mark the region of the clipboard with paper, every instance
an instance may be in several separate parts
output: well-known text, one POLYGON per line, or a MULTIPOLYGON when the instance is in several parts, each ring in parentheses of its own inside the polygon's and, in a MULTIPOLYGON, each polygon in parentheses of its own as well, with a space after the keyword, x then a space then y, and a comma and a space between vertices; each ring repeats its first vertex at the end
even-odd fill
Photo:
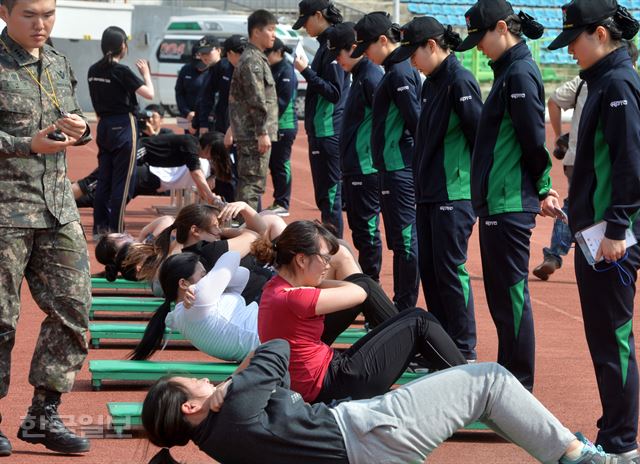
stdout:
MULTIPOLYGON (((597 253, 601 243, 605 235, 606 227, 606 221, 600 221, 576 233, 575 236, 576 242, 580 247, 587 261, 591 266, 603 260, 602 256, 599 260, 596 260, 597 253)), ((636 244, 637 240, 630 228, 626 230, 625 239, 627 248, 636 244)))
POLYGON ((294 59, 297 58, 305 56, 305 53, 303 45, 302 40, 299 40, 293 52, 293 55, 294 59))

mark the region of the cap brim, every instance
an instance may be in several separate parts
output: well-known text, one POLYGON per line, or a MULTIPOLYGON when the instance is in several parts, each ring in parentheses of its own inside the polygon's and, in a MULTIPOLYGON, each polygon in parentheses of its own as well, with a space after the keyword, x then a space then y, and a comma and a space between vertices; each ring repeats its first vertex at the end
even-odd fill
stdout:
POLYGON ((214 47, 202 47, 197 50, 198 53, 207 53, 211 52, 214 47))
POLYGON ((310 15, 305 15, 298 17, 298 18, 294 24, 293 23, 292 29, 297 30, 304 26, 310 15))
POLYGON ((395 62, 399 62, 404 61, 410 58, 415 52, 419 46, 418 44, 411 44, 409 45, 403 45, 397 49, 393 57, 395 62))
POLYGON ((566 47, 578 37, 586 28, 586 27, 580 27, 564 30, 551 42, 547 48, 550 50, 555 50, 566 47))
POLYGON ((372 43, 371 41, 367 41, 359 43, 358 43, 356 47, 352 52, 350 56, 352 57, 350 58, 358 58, 364 54, 364 53, 372 43))
POLYGON ((486 30, 475 32, 468 35, 463 41, 455 50, 456 51, 461 52, 469 50, 476 46, 481 41, 485 34, 486 30))

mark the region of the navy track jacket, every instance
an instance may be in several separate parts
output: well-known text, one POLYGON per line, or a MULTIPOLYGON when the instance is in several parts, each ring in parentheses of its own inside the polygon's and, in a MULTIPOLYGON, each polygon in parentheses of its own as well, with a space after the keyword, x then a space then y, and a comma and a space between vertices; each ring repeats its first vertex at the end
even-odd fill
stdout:
POLYGON ((365 57, 353 67, 351 73, 353 78, 348 98, 346 102, 342 129, 340 139, 340 155, 343 175, 366 175, 378 172, 373 166, 371 144, 372 120, 372 109, 374 92, 384 74, 381 68, 373 63, 365 57))
POLYGON ((307 83, 307 88, 305 98, 305 130, 309 136, 317 138, 339 136, 339 132, 342 122, 342 115, 349 87, 349 81, 344 70, 338 65, 327 47, 327 30, 320 34, 317 39, 320 45, 315 55, 311 65, 301 72, 307 83))
POLYGON ((197 114, 199 127, 208 128, 212 120, 213 122, 213 130, 220 132, 225 133, 228 128, 230 123, 229 118, 228 105, 230 85, 234 70, 233 66, 226 58, 222 58, 221 60, 209 69, 207 79, 202 89, 197 114))
POLYGON ((198 98, 203 87, 206 82, 208 75, 207 70, 199 71, 196 67, 194 62, 185 64, 180 70, 175 85, 175 94, 177 107, 179 112, 182 117, 186 117, 190 111, 195 111, 198 103, 198 98))
POLYGON ((417 203, 431 203, 471 199, 470 185, 471 155, 476 135, 476 131, 482 108, 482 103, 479 85, 471 73, 463 67, 452 52, 426 80, 423 87, 421 112, 416 137, 413 171, 417 203))
POLYGON ((373 106, 372 146, 374 163, 374 167, 380 171, 390 172, 401 170, 412 166, 414 137, 420 111, 420 96, 422 84, 419 72, 413 68, 408 60, 395 63, 397 49, 387 57, 383 63, 386 73, 375 92, 373 106))
POLYGON ((295 110, 295 102, 297 94, 298 81, 292 64, 284 57, 280 62, 271 66, 272 75, 276 84, 276 90, 278 101, 279 130, 297 130, 297 118, 295 110))
POLYGON ((551 185, 549 174, 551 163, 550 157, 545 145, 545 102, 543 82, 539 71, 524 40, 510 48, 497 61, 490 63, 494 73, 494 82, 482 110, 472 157, 472 200, 475 212, 480 217, 513 212, 539 212, 539 200, 546 198, 551 185))
POLYGON ((569 207, 570 225, 573 233, 602 220, 607 222, 605 237, 617 240, 624 239, 626 229, 632 226, 640 209, 640 78, 633 68, 627 50, 623 47, 614 51, 580 74, 587 83, 589 91, 580 121, 573 177, 570 190, 569 207))

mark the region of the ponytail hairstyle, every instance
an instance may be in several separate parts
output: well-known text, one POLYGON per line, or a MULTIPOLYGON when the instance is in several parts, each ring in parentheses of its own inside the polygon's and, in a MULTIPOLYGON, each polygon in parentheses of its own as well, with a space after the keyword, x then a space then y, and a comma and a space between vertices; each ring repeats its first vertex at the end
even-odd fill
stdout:
POLYGON ((639 54, 638 49, 636 45, 633 40, 623 39, 622 42, 630 56, 632 63, 632 64, 635 68, 638 58, 639 54))
POLYGON ((593 34, 599 25, 607 29, 610 33, 612 41, 619 42, 622 40, 630 40, 637 34, 640 24, 625 7, 618 5, 617 11, 615 12, 613 16, 590 26, 586 29, 589 34, 593 34))
POLYGON ((166 326, 165 319, 171 308, 171 304, 177 300, 178 295, 179 283, 181 279, 189 279, 194 273, 199 262, 199 256, 193 253, 185 252, 168 257, 162 265, 159 272, 159 280, 165 299, 163 303, 156 309, 146 328, 143 336, 140 342, 130 354, 129 358, 135 360, 141 360, 148 359, 161 346, 166 326))
POLYGON ((142 424, 151 443, 162 448, 152 459, 148 464, 178 464, 171 455, 169 449, 174 446, 184 446, 189 442, 195 429, 186 419, 181 409, 182 404, 189 400, 188 393, 182 385, 168 377, 160 379, 151 387, 144 400, 141 415, 142 424))
MULTIPOLYGON (((530 15, 522 11, 517 14, 512 14, 503 19, 507 25, 508 31, 517 37, 521 38, 523 35, 534 40, 542 37, 544 30, 544 26, 538 22, 530 15)), ((491 32, 495 29, 496 25, 490 28, 491 32)))
POLYGON ((161 232, 152 243, 144 244, 133 244, 123 265, 135 265, 139 266, 137 274, 140 279, 152 281, 161 265, 169 254, 172 234, 176 230, 176 239, 178 243, 183 244, 189 239, 191 227, 195 226, 205 230, 209 228, 212 218, 220 213, 220 209, 212 205, 206 204, 191 204, 182 208, 175 219, 173 224, 161 232))
POLYGON ((340 11, 335 4, 331 2, 326 9, 321 11, 323 17, 332 25, 338 24, 343 22, 343 17, 340 11))
POLYGON ((95 250, 95 254, 97 261, 105 266, 105 278, 111 282, 115 281, 120 272, 125 279, 136 281, 137 278, 135 265, 125 265, 124 262, 128 255, 133 239, 127 234, 111 233, 103 236, 97 244, 95 250))
POLYGON ((393 23, 389 29, 383 34, 381 35, 384 35, 388 38, 390 42, 395 44, 401 42, 401 27, 398 23, 393 23))
POLYGON ((103 59, 99 62, 105 65, 112 65, 114 57, 119 57, 122 52, 123 46, 126 46, 127 42, 127 36, 124 30, 117 26, 110 26, 104 30, 101 40, 101 48, 103 55, 103 59))
POLYGON ((460 35, 452 29, 452 25, 447 25, 443 34, 433 39, 440 48, 446 51, 450 50, 454 50, 462 43, 462 39, 460 35))
POLYGON ((265 235, 251 244, 251 253, 261 262, 273 265, 277 268, 288 265, 291 263, 296 254, 300 253, 309 256, 319 253, 319 242, 320 238, 324 239, 328 246, 330 254, 333 255, 339 250, 339 243, 335 236, 321 224, 314 221, 303 220, 290 223, 278 237, 272 241, 265 235))

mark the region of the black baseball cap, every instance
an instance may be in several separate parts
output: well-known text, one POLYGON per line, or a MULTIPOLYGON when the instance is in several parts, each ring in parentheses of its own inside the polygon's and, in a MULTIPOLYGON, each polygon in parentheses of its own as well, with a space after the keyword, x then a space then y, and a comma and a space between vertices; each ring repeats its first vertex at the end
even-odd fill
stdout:
POLYGON ((208 53, 214 48, 219 48, 220 46, 218 39, 214 36, 210 35, 205 35, 200 39, 196 45, 196 52, 201 53, 208 53))
POLYGON ((351 48, 356 42, 355 23, 351 22, 338 23, 327 31, 327 47, 329 51, 333 56, 337 56, 341 50, 351 50, 351 48))
POLYGON ((500 20, 504 19, 510 15, 515 14, 511 4, 504 0, 480 0, 475 4, 465 13, 465 17, 468 35, 464 40, 456 49, 456 51, 465 51, 474 47, 481 41, 488 29, 492 27, 500 20))
POLYGON ((359 58, 373 42, 377 41, 379 37, 387 32, 391 28, 393 24, 388 13, 381 11, 377 11, 365 15, 365 16, 358 21, 354 27, 356 36, 356 43, 357 45, 351 55, 352 58, 359 58))
POLYGON ((242 53, 247 44, 247 39, 243 35, 235 34, 226 39, 223 44, 224 52, 225 56, 228 51, 232 51, 238 53, 242 53))
POLYGON ((283 51, 292 55, 293 51, 291 48, 284 44, 284 43, 281 39, 276 37, 272 46, 271 48, 265 49, 264 53, 268 55, 270 53, 274 51, 283 51))
POLYGON ((400 47, 394 56, 397 61, 402 61, 411 57, 418 47, 422 45, 428 40, 440 36, 445 32, 445 28, 439 21, 432 17, 428 16, 414 18, 409 22, 402 26, 400 30, 401 38, 400 47))
POLYGON ((303 0, 298 4, 299 10, 299 16, 298 18, 292 27, 292 29, 297 30, 304 26, 308 18, 314 14, 318 11, 321 11, 326 9, 331 5, 331 1, 327 0, 303 0))
POLYGON ((563 26, 563 30, 551 43, 548 47, 549 50, 554 50, 568 46, 573 41, 588 27, 614 15, 618 8, 617 0, 574 0, 569 3, 562 6, 563 26))

